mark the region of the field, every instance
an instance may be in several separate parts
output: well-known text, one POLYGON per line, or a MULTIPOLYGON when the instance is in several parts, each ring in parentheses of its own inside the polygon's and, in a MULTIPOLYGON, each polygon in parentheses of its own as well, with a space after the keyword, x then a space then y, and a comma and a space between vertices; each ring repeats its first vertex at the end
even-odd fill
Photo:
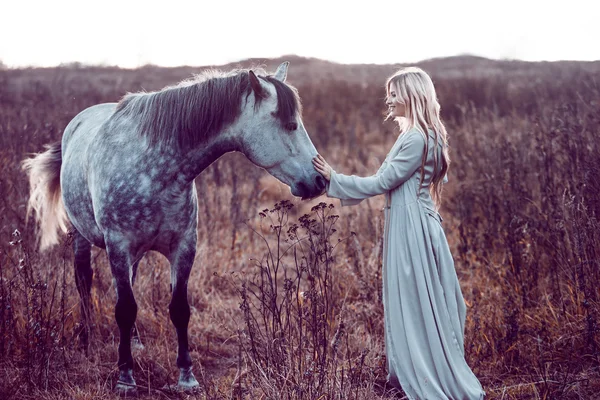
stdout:
MULTIPOLYGON (((436 85, 451 145, 449 181, 444 190, 441 213, 468 309, 465 336, 466 359, 491 399, 600 399, 599 311, 600 285, 600 62, 531 63, 458 57, 425 61, 419 65, 431 74, 436 85)), ((356 206, 340 208, 339 201, 322 197, 308 203, 292 197, 288 188, 238 154, 226 154, 196 179, 200 202, 197 256, 188 289, 192 314, 189 331, 194 369, 203 390, 191 395, 166 389, 177 380, 175 331, 168 316, 170 266, 161 255, 150 253, 141 262, 134 290, 139 308, 137 325, 142 345, 134 353, 139 398, 256 399, 260 398, 309 398, 387 399, 404 397, 386 385, 381 294, 381 253, 383 218, 381 195, 356 206), (293 244, 292 250, 283 256, 278 250, 293 244)), ((0 399, 112 399, 116 380, 118 331, 114 318, 115 294, 105 251, 93 249, 93 324, 88 354, 79 347, 79 297, 75 287, 69 241, 43 254, 37 250, 34 225, 25 221, 28 186, 19 161, 59 138, 70 119, 84 108, 101 102, 118 101, 127 91, 156 90, 189 77, 202 68, 162 68, 147 66, 136 70, 70 65, 51 69, 0 70, 0 399)), ((304 105, 303 120, 316 147, 339 173, 365 175, 374 174, 395 139, 394 124, 384 121, 384 81, 399 65, 341 65, 290 56, 289 82, 297 87, 304 105)), ((248 60, 222 69, 263 63, 272 72, 281 60, 248 60)))

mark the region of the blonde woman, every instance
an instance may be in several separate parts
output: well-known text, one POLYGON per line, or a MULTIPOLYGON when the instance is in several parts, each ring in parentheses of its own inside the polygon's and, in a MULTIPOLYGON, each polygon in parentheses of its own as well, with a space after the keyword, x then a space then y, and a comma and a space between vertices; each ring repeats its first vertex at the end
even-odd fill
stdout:
POLYGON ((440 109, 432 79, 422 70, 414 66, 399 71, 388 79, 386 84, 388 116, 399 123, 400 133, 394 145, 376 174, 368 177, 348 176, 335 172, 320 154, 313 159, 314 168, 328 181, 327 196, 341 199, 342 205, 354 205, 371 196, 385 194, 385 224, 383 270, 383 295, 385 322, 385 339, 388 368, 388 380, 392 385, 401 387, 410 399, 483 399, 485 394, 480 383, 467 364, 464 357, 464 331, 466 308, 455 270, 453 259, 441 223, 442 219, 438 212, 440 204, 442 187, 449 165, 447 134, 439 115, 440 109))

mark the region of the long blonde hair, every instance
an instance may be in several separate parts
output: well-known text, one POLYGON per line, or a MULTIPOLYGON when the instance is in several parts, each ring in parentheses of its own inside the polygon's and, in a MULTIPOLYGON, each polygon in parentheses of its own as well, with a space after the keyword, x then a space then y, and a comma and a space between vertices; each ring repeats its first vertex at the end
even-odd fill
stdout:
POLYGON ((425 139, 425 150, 422 158, 421 173, 421 184, 424 185, 424 169, 428 152, 428 128, 433 131, 435 139, 435 150, 441 142, 443 150, 439 160, 438 151, 434 151, 434 170, 430 188, 430 193, 437 208, 439 208, 441 202, 442 182, 447 172, 450 162, 448 151, 447 131, 440 117, 440 107, 433 82, 427 73, 418 67, 405 67, 389 77, 386 83, 386 90, 388 97, 393 86, 396 92, 396 102, 402 102, 405 107, 405 117, 396 117, 395 119, 403 133, 412 128, 418 129, 423 135, 425 139))

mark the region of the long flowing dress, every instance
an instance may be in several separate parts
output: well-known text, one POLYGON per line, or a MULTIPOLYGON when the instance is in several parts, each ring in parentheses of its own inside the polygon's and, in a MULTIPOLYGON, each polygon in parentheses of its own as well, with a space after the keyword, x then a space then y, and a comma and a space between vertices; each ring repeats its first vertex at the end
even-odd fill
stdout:
MULTIPOLYGON (((388 367, 388 381, 393 385, 401 387, 410 399, 484 399, 485 393, 480 383, 464 359, 464 332, 466 309, 451 253, 441 224, 442 218, 436 210, 427 185, 420 188, 422 159, 425 148, 425 135, 414 128, 400 135, 377 173, 369 177, 347 176, 333 171, 327 190, 327 196, 340 199, 343 206, 357 204, 365 198, 381 194, 386 195, 383 264, 383 296, 385 323, 385 344, 388 367)), ((428 131, 428 151, 424 171, 424 182, 430 183, 434 170, 434 150, 441 156, 442 143, 436 149, 433 131, 428 131)))

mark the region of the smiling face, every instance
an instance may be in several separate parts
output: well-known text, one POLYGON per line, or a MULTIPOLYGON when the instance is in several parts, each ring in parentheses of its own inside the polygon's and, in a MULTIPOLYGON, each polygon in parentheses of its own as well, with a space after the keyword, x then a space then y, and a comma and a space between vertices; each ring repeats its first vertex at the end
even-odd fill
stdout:
POLYGON ((388 85, 386 100, 386 104, 388 107, 388 115, 390 118, 405 117, 406 115, 406 105, 403 101, 399 96, 399 92, 397 86, 393 81, 388 85))

